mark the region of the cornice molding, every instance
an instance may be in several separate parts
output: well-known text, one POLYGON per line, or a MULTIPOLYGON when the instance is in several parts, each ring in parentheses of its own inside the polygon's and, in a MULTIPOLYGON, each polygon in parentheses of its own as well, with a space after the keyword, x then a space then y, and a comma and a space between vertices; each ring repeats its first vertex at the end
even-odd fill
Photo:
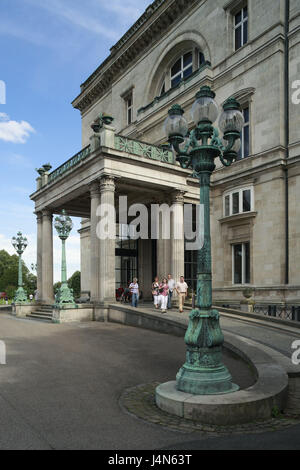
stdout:
POLYGON ((167 0, 157 0, 151 4, 140 18, 111 50, 111 54, 81 86, 81 93, 72 103, 73 107, 83 112, 93 104, 97 100, 106 93, 114 80, 123 73, 128 66, 145 51, 147 47, 157 40, 161 38, 161 31, 166 29, 174 23, 179 18, 186 15, 189 11, 189 7, 196 3, 198 0, 173 0, 167 5, 167 0), (152 23, 150 22, 153 16, 165 3, 167 7, 162 11, 160 15, 153 19, 152 23), (149 25, 138 35, 139 31, 149 20, 149 25), (129 40, 133 41, 125 48, 129 40))

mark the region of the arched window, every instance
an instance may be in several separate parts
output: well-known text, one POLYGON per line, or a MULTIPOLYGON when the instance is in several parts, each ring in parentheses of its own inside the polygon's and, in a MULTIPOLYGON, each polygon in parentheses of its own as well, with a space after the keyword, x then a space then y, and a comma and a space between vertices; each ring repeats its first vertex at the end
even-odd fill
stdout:
POLYGON ((165 93, 166 89, 165 85, 165 81, 163 81, 163 83, 161 87, 160 96, 161 96, 165 93))
POLYGON ((206 61, 204 54, 198 48, 194 47, 194 48, 183 53, 181 53, 180 57, 177 56, 176 60, 168 66, 164 73, 164 78, 162 82, 158 91, 159 96, 161 96, 167 91, 172 88, 176 87, 182 80, 187 78, 204 65, 205 65, 206 61))
POLYGON ((171 88, 177 85, 183 78, 187 78, 189 76, 193 73, 193 54, 191 50, 180 57, 171 68, 170 73, 171 84, 171 88))
POLYGON ((204 65, 206 61, 205 58, 204 54, 200 51, 199 54, 199 68, 203 65, 204 65))

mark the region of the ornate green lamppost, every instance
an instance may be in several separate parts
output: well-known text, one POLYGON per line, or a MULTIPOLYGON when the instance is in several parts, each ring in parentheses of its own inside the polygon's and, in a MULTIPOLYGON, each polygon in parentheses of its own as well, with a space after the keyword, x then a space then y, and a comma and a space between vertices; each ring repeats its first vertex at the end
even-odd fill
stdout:
POLYGON ((15 294, 14 301, 14 302, 19 304, 23 304, 28 302, 27 294, 23 287, 22 264, 22 255, 28 245, 28 241, 26 237, 23 237, 22 233, 18 231, 17 236, 18 237, 13 237, 12 240, 12 244, 14 247, 19 257, 18 274, 18 288, 15 294))
POLYGON ((211 242, 210 227, 210 181, 212 173, 216 169, 215 160, 218 156, 224 166, 229 166, 236 160, 240 145, 240 135, 244 122, 239 103, 234 98, 230 98, 225 102, 219 122, 219 128, 224 134, 223 141, 219 137, 219 132, 213 125, 219 115, 218 106, 214 99, 216 94, 207 86, 203 86, 196 95, 196 100, 192 108, 192 115, 195 128, 188 134, 188 125, 183 115, 185 111, 178 105, 174 105, 169 111, 169 115, 165 122, 165 131, 169 138, 169 142, 177 154, 176 158, 183 169, 191 168, 199 181, 200 187, 200 202, 204 207, 204 243, 202 249, 198 251, 197 272, 197 294, 195 308, 191 311, 188 328, 185 337, 187 349, 186 361, 178 373, 176 379, 176 386, 179 391, 197 395, 208 395, 229 393, 238 390, 238 386, 232 383, 232 378, 228 370, 222 363, 222 347, 224 339, 220 326, 218 310, 212 308, 211 242))
POLYGON ((73 227, 72 219, 67 215, 65 210, 63 210, 61 215, 55 218, 54 226, 57 231, 58 235, 62 242, 62 253, 61 276, 61 282, 62 284, 58 291, 56 295, 56 301, 55 303, 57 307, 69 305, 67 306, 75 306, 75 302, 73 294, 73 290, 69 288, 67 281, 67 276, 66 253, 65 245, 67 238, 68 238, 73 227))

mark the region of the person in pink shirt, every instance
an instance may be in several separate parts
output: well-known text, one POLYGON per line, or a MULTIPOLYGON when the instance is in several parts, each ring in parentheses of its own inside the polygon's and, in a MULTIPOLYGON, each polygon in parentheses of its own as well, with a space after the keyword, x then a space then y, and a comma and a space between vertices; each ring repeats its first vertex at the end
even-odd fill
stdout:
POLYGON ((159 291, 161 308, 162 313, 166 313, 167 309, 168 298, 169 290, 168 282, 166 278, 165 277, 162 281, 162 282, 159 287, 159 291))

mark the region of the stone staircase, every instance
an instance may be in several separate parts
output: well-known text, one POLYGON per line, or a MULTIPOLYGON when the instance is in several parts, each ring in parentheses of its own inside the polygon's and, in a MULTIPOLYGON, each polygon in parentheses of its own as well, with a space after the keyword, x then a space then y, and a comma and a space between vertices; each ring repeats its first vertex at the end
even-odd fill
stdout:
POLYGON ((53 308, 51 305, 40 305, 37 310, 33 311, 29 314, 26 315, 27 317, 28 318, 36 320, 41 320, 49 322, 52 322, 52 318, 53 316, 52 312, 53 308))

